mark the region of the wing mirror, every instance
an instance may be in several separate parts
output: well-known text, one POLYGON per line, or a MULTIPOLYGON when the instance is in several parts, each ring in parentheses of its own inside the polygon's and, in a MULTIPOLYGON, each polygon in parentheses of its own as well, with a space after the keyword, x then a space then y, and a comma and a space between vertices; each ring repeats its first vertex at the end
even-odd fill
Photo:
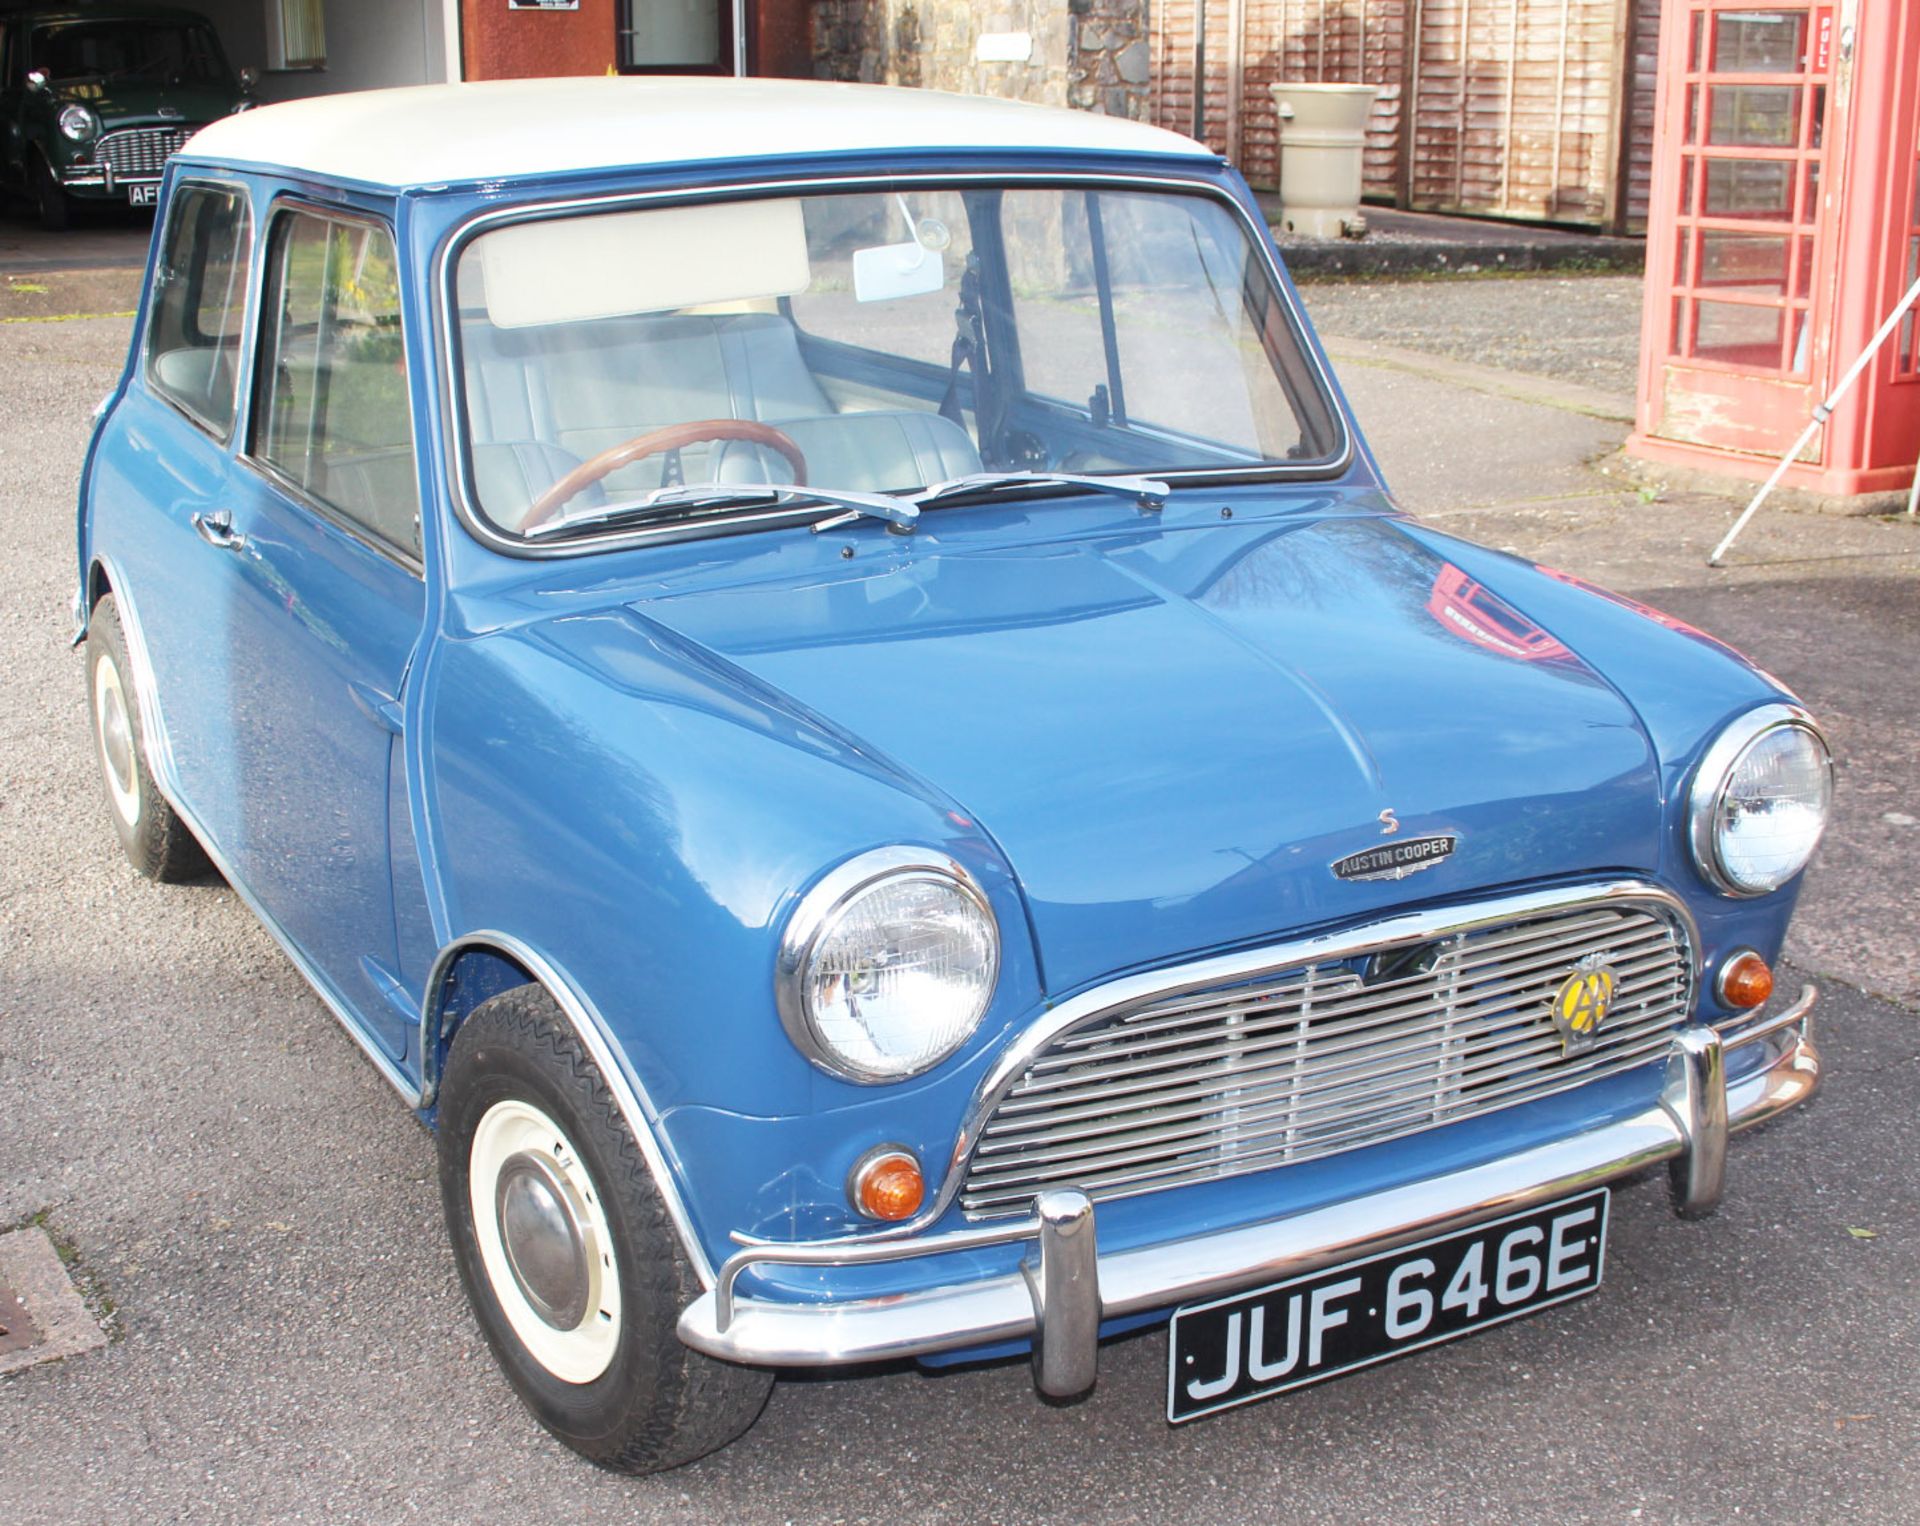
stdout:
POLYGON ((248 92, 252 91, 257 87, 260 77, 260 71, 252 66, 243 66, 238 73, 238 81, 242 90, 248 92))

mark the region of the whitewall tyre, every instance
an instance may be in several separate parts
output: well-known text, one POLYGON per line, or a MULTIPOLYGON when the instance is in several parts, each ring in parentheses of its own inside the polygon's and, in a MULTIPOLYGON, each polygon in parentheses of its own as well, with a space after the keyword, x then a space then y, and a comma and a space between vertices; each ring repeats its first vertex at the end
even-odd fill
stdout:
POLYGON ((580 1455, 616 1471, 645 1473, 689 1462, 734 1440, 757 1419, 773 1382, 771 1373, 718 1361, 687 1348, 677 1337, 677 1317, 702 1289, 645 1161, 604 1081, 549 993, 530 984, 483 1003, 462 1025, 446 1058, 437 1106, 437 1140, 442 1196, 456 1263, 476 1318, 506 1377, 541 1424, 580 1455))
POLYGON ((128 860, 140 874, 165 883, 206 877, 212 868, 201 846, 154 783, 147 762, 147 751, 125 637, 113 595, 106 595, 93 607, 86 638, 88 700, 96 758, 102 777, 110 819, 128 860))

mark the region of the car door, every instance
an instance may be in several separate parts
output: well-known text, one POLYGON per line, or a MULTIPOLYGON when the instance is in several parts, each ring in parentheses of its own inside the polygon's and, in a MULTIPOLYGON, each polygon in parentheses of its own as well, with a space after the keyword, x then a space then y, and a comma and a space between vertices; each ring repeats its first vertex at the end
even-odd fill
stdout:
POLYGON ((239 182, 184 181, 172 191, 159 244, 139 368, 102 429, 89 493, 92 542, 111 565, 123 620, 137 631, 160 699, 148 750, 178 803, 218 856, 234 863, 243 856, 240 781, 225 736, 232 637, 229 594, 234 569, 214 545, 231 515, 232 454, 253 258, 254 226, 248 190, 239 182))
POLYGON ((232 513, 222 549, 230 583, 227 736, 239 785, 240 874, 252 894, 395 1061, 405 1056, 413 1007, 397 979, 390 828, 407 833, 400 694, 424 617, 416 472, 394 241, 384 221, 344 210, 278 203, 266 236, 250 417, 228 496, 232 513))

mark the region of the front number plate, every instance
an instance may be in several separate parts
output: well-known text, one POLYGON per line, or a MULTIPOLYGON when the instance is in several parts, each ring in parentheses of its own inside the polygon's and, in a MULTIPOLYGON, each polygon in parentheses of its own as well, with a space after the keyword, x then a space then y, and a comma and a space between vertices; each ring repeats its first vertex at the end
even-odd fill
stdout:
POLYGON ((128 204, 133 207, 151 207, 157 204, 158 183, 128 185, 127 190, 128 204))
POLYGON ((1609 1194, 1605 1187, 1562 1202, 1220 1300, 1179 1308, 1172 1317, 1169 1347, 1168 1419, 1174 1424, 1336 1376, 1522 1316, 1596 1290, 1602 1277, 1609 1194))

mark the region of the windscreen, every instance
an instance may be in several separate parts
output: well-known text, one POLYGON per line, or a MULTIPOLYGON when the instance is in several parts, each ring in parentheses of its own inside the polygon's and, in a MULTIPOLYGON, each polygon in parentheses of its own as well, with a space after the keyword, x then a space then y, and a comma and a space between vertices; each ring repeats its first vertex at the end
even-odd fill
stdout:
POLYGON ((143 81, 161 84, 182 83, 217 85, 230 83, 227 67, 210 28, 200 24, 138 19, 117 19, 110 21, 68 23, 42 28, 32 35, 29 66, 46 72, 51 80, 143 81))
POLYGON ((500 226, 470 239, 456 261, 455 291, 470 478, 479 510, 500 530, 528 535, 662 496, 661 489, 712 485, 712 495, 680 494, 657 517, 725 515, 730 485, 791 484, 858 493, 901 493, 981 472, 1170 473, 1224 468, 1252 472, 1329 460, 1338 442, 1331 408, 1261 252, 1233 207, 1205 193, 1070 186, 983 184, 740 199, 569 215, 500 226))

